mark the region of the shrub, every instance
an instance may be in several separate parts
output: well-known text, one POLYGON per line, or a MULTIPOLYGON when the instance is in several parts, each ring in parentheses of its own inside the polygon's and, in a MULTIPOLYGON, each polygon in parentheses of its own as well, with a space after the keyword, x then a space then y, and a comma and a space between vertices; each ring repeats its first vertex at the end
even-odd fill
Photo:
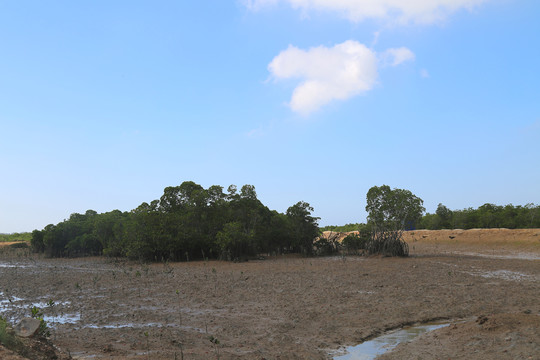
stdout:
POLYGON ((366 244, 368 239, 360 234, 356 233, 353 233, 348 235, 343 239, 342 244, 348 252, 354 253, 358 253, 360 251, 358 250, 362 250, 366 249, 366 244))
POLYGON ((402 239, 403 231, 377 231, 373 232, 370 238, 366 244, 366 249, 369 255, 376 254, 380 254, 384 256, 408 256, 409 252, 408 244, 402 239))
POLYGON ((0 316, 0 344, 11 350, 16 350, 20 345, 20 340, 18 339, 10 328, 9 324, 4 318, 0 316))
POLYGON ((337 240, 338 239, 334 238, 328 239, 321 236, 314 242, 315 253, 318 255, 330 255, 339 252, 341 245, 337 240))

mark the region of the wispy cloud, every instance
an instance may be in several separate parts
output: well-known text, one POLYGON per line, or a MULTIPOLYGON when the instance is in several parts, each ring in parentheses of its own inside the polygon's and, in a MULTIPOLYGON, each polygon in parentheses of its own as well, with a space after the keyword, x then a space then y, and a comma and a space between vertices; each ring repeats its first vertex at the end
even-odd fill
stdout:
POLYGON ((404 62, 414 60, 415 56, 412 51, 405 47, 401 47, 399 48, 394 48, 388 49, 382 53, 381 59, 383 64, 386 66, 396 66, 404 62))
MULTIPOLYGON (((291 45, 274 58, 268 67, 273 79, 302 79, 301 83, 294 89, 289 105, 292 110, 303 115, 308 115, 334 100, 344 100, 371 90, 376 85, 378 74, 378 58, 377 53, 358 42, 349 40, 330 48, 321 46, 303 50, 291 45)), ((390 63, 393 67, 401 62, 414 59, 414 55, 407 47, 397 49, 390 49, 383 53, 386 58, 390 58, 390 63)))
POLYGON ((258 138, 263 136, 264 134, 264 130, 261 128, 263 127, 259 127, 246 132, 245 135, 246 137, 251 138, 258 138))
POLYGON ((243 0, 244 4, 250 9, 256 11, 262 8, 280 3, 281 2, 288 3, 292 8, 302 10, 303 12, 316 11, 328 11, 337 12, 351 21, 358 22, 368 19, 379 19, 397 24, 406 24, 410 23, 429 24, 442 20, 453 13, 462 9, 470 10, 490 0, 243 0))
POLYGON ((421 69, 420 72, 420 76, 423 78, 429 78, 430 76, 428 71, 426 70, 428 69, 421 69))

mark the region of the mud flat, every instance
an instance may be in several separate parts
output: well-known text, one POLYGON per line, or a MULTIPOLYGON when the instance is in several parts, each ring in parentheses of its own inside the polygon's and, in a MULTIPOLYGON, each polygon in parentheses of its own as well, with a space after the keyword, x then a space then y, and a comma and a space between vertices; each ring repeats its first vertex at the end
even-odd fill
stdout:
POLYGON ((384 357, 399 353, 398 358, 436 359, 441 358, 512 359, 537 357, 539 345, 540 283, 540 237, 531 233, 527 241, 512 235, 491 243, 488 235, 469 242, 455 235, 417 232, 408 239, 411 251, 410 258, 351 257, 303 258, 286 256, 242 263, 230 263, 215 261, 149 265, 105 258, 49 259, 26 253, 21 249, 0 252, 0 311, 4 317, 16 319, 29 314, 28 306, 40 304, 52 328, 52 341, 76 359, 175 359, 210 359, 215 358, 226 359, 331 359, 339 351, 403 326, 445 320, 454 324, 421 336, 409 344, 402 344, 384 357), (53 299, 55 306, 46 306, 53 299))

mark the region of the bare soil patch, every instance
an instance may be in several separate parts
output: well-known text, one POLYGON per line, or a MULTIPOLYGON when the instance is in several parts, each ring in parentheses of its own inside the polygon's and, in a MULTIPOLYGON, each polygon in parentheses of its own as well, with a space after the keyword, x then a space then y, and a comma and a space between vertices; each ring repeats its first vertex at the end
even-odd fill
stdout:
MULTIPOLYGON (((0 312, 8 318, 29 315, 27 308, 32 304, 41 305, 53 329, 52 341, 76 359, 172 359, 176 358, 194 359, 223 359, 329 359, 335 351, 405 325, 441 319, 472 321, 473 328, 446 335, 450 339, 424 358, 470 358, 468 338, 459 334, 467 331, 492 340, 502 335, 475 327, 477 319, 482 316, 504 323, 522 315, 532 319, 540 313, 540 261, 536 235, 522 243, 520 237, 511 236, 497 245, 481 234, 478 243, 454 235, 416 232, 409 241, 411 254, 410 258, 350 257, 304 258, 286 256, 239 263, 215 261, 148 265, 104 258, 48 259, 26 253, 22 249, 0 253, 0 312), (56 305, 50 309, 45 303, 52 299, 56 305), (13 302, 4 301, 10 295, 13 302), (209 339, 219 339, 218 345, 209 339)), ((515 347, 526 355, 538 347, 538 338, 534 342, 534 334, 520 329, 515 336, 515 347), (526 339, 532 339, 534 348, 528 347, 526 339)), ((502 344, 475 348, 474 358, 486 359, 493 349, 504 352, 507 340, 502 344)), ((404 350, 403 358, 417 358, 421 347, 404 350)))

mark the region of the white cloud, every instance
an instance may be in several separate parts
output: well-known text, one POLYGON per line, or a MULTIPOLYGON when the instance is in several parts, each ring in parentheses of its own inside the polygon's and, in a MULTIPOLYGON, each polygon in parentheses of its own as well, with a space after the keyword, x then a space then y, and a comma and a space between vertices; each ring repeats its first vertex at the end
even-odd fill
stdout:
POLYGON ((340 13, 345 17, 354 22, 359 22, 366 19, 380 19, 394 23, 406 24, 407 23, 423 23, 427 24, 436 22, 442 20, 451 14, 459 10, 466 9, 470 10, 479 5, 490 0, 244 0, 244 4, 250 9, 257 10, 267 6, 274 5, 280 2, 285 2, 295 9, 299 9, 305 12, 310 10, 321 11, 331 11, 340 13))
POLYGON ((406 61, 414 60, 415 56, 412 51, 405 47, 398 48, 394 48, 388 49, 382 53, 382 60, 385 65, 396 66, 406 61))
POLYGON ((420 72, 420 76, 423 78, 428 78, 430 77, 429 72, 425 69, 421 69, 420 72))
MULTIPOLYGON (((292 110, 306 116, 334 100, 344 100, 372 89, 376 83, 378 74, 378 62, 376 52, 353 40, 349 40, 330 48, 321 46, 304 50, 291 46, 273 59, 268 68, 274 79, 302 79, 301 83, 294 89, 289 105, 292 110)), ((397 51, 393 58, 396 65, 403 61, 414 58, 414 54, 406 48, 392 49, 397 51)))

